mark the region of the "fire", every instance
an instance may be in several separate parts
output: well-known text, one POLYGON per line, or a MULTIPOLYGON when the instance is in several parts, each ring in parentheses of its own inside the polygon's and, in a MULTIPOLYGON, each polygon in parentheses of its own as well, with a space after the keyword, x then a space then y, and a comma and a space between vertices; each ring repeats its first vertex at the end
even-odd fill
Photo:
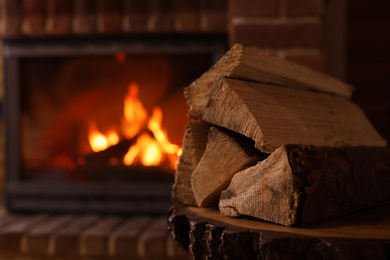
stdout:
POLYGON ((181 148, 178 146, 169 142, 166 132, 162 130, 161 126, 162 122, 162 112, 160 108, 156 107, 153 112, 151 119, 149 121, 148 125, 148 129, 151 130, 158 143, 164 151, 165 153, 170 154, 175 154, 180 157, 181 152, 181 148))
POLYGON ((136 83, 130 83, 128 92, 124 99, 124 103, 123 118, 121 128, 121 135, 113 131, 106 134, 99 132, 95 123, 89 122, 89 139, 91 148, 95 152, 104 150, 113 145, 117 144, 123 139, 131 140, 134 139, 135 143, 129 147, 128 151, 123 158, 123 164, 129 166, 129 165, 140 164, 146 166, 157 166, 165 163, 169 164, 171 168, 175 168, 181 153, 181 148, 174 144, 170 143, 166 132, 162 127, 163 114, 160 107, 155 107, 150 118, 147 111, 144 107, 142 103, 138 98, 139 88, 136 83))
POLYGON ((123 133, 126 138, 130 139, 137 135, 145 123, 147 119, 147 112, 143 106, 142 102, 138 99, 138 95, 139 89, 138 84, 132 82, 129 87, 128 93, 124 100, 124 119, 122 123, 122 129, 123 133))
POLYGON ((161 148, 155 140, 147 134, 143 133, 137 140, 136 144, 130 147, 128 152, 124 157, 123 161, 125 165, 132 165, 138 157, 142 165, 147 166, 156 166, 160 164, 163 154, 161 148))
POLYGON ((113 130, 112 130, 106 135, 98 131, 96 124, 96 123, 92 122, 89 122, 89 132, 90 132, 89 136, 89 140, 91 148, 94 152, 97 152, 102 151, 106 149, 110 146, 117 144, 119 141, 119 137, 117 133, 113 130))

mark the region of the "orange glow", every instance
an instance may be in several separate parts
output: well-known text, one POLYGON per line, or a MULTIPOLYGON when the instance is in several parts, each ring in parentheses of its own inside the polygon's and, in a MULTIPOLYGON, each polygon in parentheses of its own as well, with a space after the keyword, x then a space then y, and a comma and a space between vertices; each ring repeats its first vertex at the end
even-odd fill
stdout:
POLYGON ((143 106, 142 102, 138 98, 139 86, 135 83, 130 83, 129 88, 127 95, 124 99, 124 119, 122 125, 122 129, 123 133, 126 138, 130 139, 137 135, 145 123, 147 116, 147 112, 143 106))
POLYGON ((175 161, 174 159, 174 165, 178 164, 177 163, 178 158, 180 155, 182 151, 182 149, 178 146, 169 142, 166 132, 161 128, 162 118, 162 113, 161 108, 157 107, 155 107, 153 111, 152 117, 150 119, 148 125, 148 129, 152 132, 158 143, 166 154, 170 154, 178 156, 177 157, 175 161))
MULTIPOLYGON (((123 164, 129 166, 129 165, 140 164, 146 166, 157 166, 163 164, 172 168, 176 168, 181 151, 180 147, 171 143, 168 139, 166 131, 162 129, 162 121, 163 115, 160 107, 155 107, 150 118, 141 101, 138 99, 139 87, 137 83, 130 83, 127 94, 124 98, 123 118, 121 128, 121 135, 113 131, 106 134, 101 133, 97 128, 96 122, 89 122, 89 140, 91 148, 95 153, 106 149, 110 146, 117 144, 122 140, 134 140, 133 144, 123 158, 123 164)), ((120 163, 120 159, 116 158, 110 158, 108 163, 111 165, 116 165, 120 163)))
POLYGON ((118 134, 114 131, 110 131, 108 135, 104 135, 103 133, 99 132, 95 123, 90 121, 89 126, 89 142, 91 147, 94 152, 97 152, 102 151, 106 149, 110 146, 117 144, 119 142, 119 138, 118 134))
POLYGON ((80 164, 80 166, 85 164, 85 158, 81 156, 79 156, 78 158, 77 156, 76 162, 79 166, 80 164))
POLYGON ((126 54, 122 52, 117 52, 119 53, 116 53, 115 57, 118 62, 124 62, 126 59, 126 54))
POLYGON ((147 166, 154 166, 159 165, 162 158, 162 153, 161 149, 155 140, 147 134, 145 133, 138 137, 137 141, 135 145, 131 146, 129 150, 125 156, 123 161, 125 165, 133 165, 135 161, 138 157, 142 165, 147 166))

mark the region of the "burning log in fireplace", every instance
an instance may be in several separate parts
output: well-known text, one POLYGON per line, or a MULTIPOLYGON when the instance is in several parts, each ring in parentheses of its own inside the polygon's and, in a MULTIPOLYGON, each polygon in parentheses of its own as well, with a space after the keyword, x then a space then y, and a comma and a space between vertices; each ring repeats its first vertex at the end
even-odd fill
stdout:
POLYGON ((387 188, 390 184, 390 152, 386 147, 386 141, 381 138, 360 109, 350 99, 353 89, 350 85, 291 63, 285 62, 237 44, 216 64, 185 90, 190 107, 190 115, 199 120, 188 125, 183 144, 183 152, 176 174, 172 197, 175 201, 194 206, 219 206, 221 212, 229 216, 247 215, 288 226, 301 226, 361 209, 385 203, 390 199, 390 193, 387 188), (226 137, 218 136, 215 131, 222 131, 226 137), (195 145, 198 138, 201 145, 195 145), (242 135, 239 139, 232 136, 242 135))

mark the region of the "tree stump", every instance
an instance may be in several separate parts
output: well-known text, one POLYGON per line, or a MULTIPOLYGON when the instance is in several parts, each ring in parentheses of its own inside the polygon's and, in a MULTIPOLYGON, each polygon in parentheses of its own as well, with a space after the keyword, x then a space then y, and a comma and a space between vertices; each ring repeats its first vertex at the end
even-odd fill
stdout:
POLYGON ((179 245, 190 252, 194 259, 330 259, 389 259, 390 253, 390 205, 386 205, 361 211, 353 214, 328 220, 305 228, 296 228, 286 227, 251 218, 232 218, 221 215, 217 209, 190 207, 177 203, 169 210, 168 224, 171 235, 179 245))

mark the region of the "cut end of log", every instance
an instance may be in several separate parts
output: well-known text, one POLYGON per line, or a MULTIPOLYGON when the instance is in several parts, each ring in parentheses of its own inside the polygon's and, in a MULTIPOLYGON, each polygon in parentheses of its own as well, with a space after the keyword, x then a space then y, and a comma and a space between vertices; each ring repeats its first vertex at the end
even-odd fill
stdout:
POLYGON ((299 192, 294 185, 292 172, 285 147, 281 147, 263 161, 238 173, 234 176, 228 189, 222 192, 219 205, 220 212, 226 215, 234 217, 241 215, 247 215, 287 226, 292 226, 297 223, 299 215, 293 213, 300 207, 299 200, 299 192))
POLYGON ((378 147, 344 147, 338 148, 295 145, 287 145, 278 149, 265 160, 258 164, 238 173, 234 176, 228 189, 222 192, 219 206, 222 213, 229 216, 246 215, 287 226, 306 226, 324 220, 356 211, 365 208, 384 204, 389 202, 390 196, 390 149, 378 147))
POLYGON ((234 175, 245 168, 253 165, 267 157, 267 155, 254 148, 254 142, 250 139, 237 133, 215 127, 211 127, 209 132, 207 145, 204 153, 193 173, 191 177, 191 183, 195 198, 199 207, 218 207, 218 204, 221 191, 226 189, 234 175))

